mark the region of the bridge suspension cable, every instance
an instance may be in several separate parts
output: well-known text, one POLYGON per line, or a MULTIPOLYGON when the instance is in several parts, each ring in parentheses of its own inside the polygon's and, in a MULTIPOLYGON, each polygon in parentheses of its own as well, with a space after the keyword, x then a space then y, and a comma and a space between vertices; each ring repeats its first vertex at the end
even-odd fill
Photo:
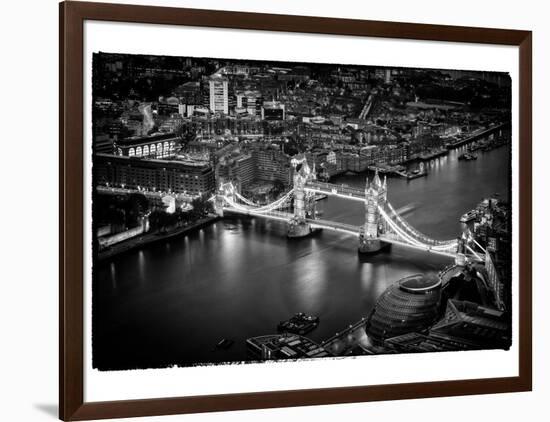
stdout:
POLYGON ((379 205, 378 209, 381 215, 388 224, 393 231, 408 243, 409 243, 415 246, 424 247, 428 246, 415 239, 410 235, 401 229, 386 213, 379 205))
POLYGON ((402 227, 412 235, 423 240, 423 241, 427 242, 436 246, 441 245, 448 245, 449 247, 456 244, 456 240, 441 241, 429 238, 425 235, 412 227, 401 217, 393 207, 390 202, 386 201, 387 206, 395 217, 395 219, 399 222, 402 227))
MULTIPOLYGON (((252 211, 259 214, 264 213, 268 213, 272 211, 282 207, 289 199, 294 192, 291 190, 280 198, 273 202, 269 204, 262 206, 252 206, 250 205, 246 206, 238 203, 225 195, 224 199, 228 204, 234 208, 243 212, 248 212, 252 211)), ((234 193, 239 199, 243 198, 241 194, 234 193)), ((249 200, 247 202, 253 202, 249 200)))
MULTIPOLYGON (((429 238, 409 225, 397 212, 389 202, 385 201, 377 206, 381 218, 387 223, 389 231, 385 237, 391 243, 393 235, 393 241, 397 243, 401 241, 413 247, 438 253, 450 254, 455 253, 458 244, 458 240, 441 241, 429 238)), ((278 210, 289 205, 294 192, 294 188, 270 204, 260 205, 240 194, 231 185, 225 188, 225 193, 222 197, 224 202, 232 211, 250 215, 261 216, 283 220, 289 220, 293 218, 293 213, 278 210)), ((359 228, 323 220, 313 220, 309 223, 321 227, 353 233, 359 232, 359 228)), ((329 189, 332 194, 342 193, 343 189, 333 189, 327 184, 313 184, 304 190, 320 191, 329 189)), ((472 249, 468 248, 479 260, 480 257, 472 249)))
POLYGON ((478 260, 483 261, 483 260, 469 245, 465 245, 466 247, 478 260))
POLYGON ((449 250, 456 247, 456 243, 452 244, 436 245, 424 243, 421 241, 416 239, 399 227, 393 219, 391 219, 383 209, 380 205, 378 208, 381 215, 384 219, 390 226, 397 235, 401 237, 404 241, 414 246, 420 247, 424 249, 429 249, 437 251, 444 251, 449 250))
POLYGON ((470 238, 474 243, 474 244, 478 246, 485 255, 487 253, 486 249, 481 246, 475 239, 473 236, 470 236, 470 238))
POLYGON ((239 193, 238 192, 234 192, 235 197, 236 197, 246 204, 252 206, 257 207, 261 206, 260 205, 254 202, 243 196, 239 193))

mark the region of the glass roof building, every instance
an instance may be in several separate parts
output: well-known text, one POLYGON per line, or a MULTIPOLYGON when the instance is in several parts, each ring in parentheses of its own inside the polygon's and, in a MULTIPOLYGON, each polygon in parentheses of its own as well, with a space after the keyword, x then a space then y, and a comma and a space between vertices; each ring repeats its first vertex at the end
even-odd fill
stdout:
POLYGON ((439 315, 441 299, 441 281, 437 278, 429 278, 422 274, 417 274, 403 278, 392 285, 378 298, 377 302, 366 323, 365 330, 371 342, 375 345, 382 345, 385 339, 412 332, 422 332, 429 328, 436 320, 439 315))

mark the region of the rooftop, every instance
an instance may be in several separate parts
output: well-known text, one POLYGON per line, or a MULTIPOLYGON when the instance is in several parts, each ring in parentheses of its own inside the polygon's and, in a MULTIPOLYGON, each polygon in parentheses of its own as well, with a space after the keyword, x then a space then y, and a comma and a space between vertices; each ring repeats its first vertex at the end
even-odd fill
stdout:
POLYGON ((159 165, 164 164, 178 164, 187 166, 192 167, 201 168, 205 168, 210 167, 210 163, 203 161, 197 161, 193 160, 183 157, 179 156, 175 156, 165 159, 155 159, 142 157, 128 156, 123 156, 97 153, 96 157, 106 160, 110 159, 115 160, 131 162, 140 162, 146 164, 155 164, 159 165))
POLYGON ((134 136, 122 139, 117 142, 119 144, 127 144, 144 143, 163 140, 174 139, 179 137, 173 133, 157 133, 159 132, 148 135, 140 136, 134 136))
POLYGON ((260 355, 264 358, 273 359, 286 359, 309 358, 325 357, 330 355, 325 349, 318 344, 308 338, 298 335, 279 334, 275 335, 267 335, 246 339, 247 346, 254 352, 260 355), (267 352, 269 356, 264 356, 267 352))
POLYGON ((399 281, 400 289, 410 293, 417 294, 422 294, 440 286, 442 281, 438 278, 429 278, 422 274, 416 274, 404 278, 399 281))

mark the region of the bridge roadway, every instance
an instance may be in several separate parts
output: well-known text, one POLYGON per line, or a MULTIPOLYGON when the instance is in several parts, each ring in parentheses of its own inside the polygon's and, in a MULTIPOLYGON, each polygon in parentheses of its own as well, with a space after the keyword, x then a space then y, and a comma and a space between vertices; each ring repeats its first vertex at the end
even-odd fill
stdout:
MULTIPOLYGON (((334 231, 358 236, 360 231, 360 227, 343 223, 342 223, 319 219, 311 219, 309 218, 305 221, 313 228, 317 228, 326 229, 334 231)), ((275 210, 263 213, 256 212, 252 210, 245 211, 231 207, 225 207, 223 212, 228 212, 272 219, 280 221, 289 222, 294 217, 293 213, 275 210)))
POLYGON ((327 194, 325 195, 335 196, 347 199, 365 202, 365 192, 364 190, 342 185, 338 185, 327 183, 315 181, 306 183, 304 187, 305 191, 309 192, 327 194))
MULTIPOLYGON (((306 222, 313 228, 324 229, 359 237, 361 227, 343 223, 320 219, 306 219, 306 222)), ((265 218, 288 222, 294 217, 294 214, 287 212, 274 210, 266 213, 261 213, 250 210, 245 211, 231 207, 225 207, 223 212, 229 212, 239 214, 265 218)), ((448 251, 440 250, 435 250, 428 246, 421 247, 404 242, 393 236, 387 235, 379 236, 379 239, 385 242, 405 247, 424 251, 451 258, 455 258, 456 254, 448 251)))

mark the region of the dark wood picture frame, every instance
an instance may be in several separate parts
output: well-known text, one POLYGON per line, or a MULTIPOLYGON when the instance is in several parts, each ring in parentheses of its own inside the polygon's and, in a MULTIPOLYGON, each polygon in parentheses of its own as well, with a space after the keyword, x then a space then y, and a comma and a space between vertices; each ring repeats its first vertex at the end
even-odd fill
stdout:
POLYGON ((64 420, 80 420, 278 407, 313 405, 478 394, 530 391, 532 387, 532 169, 532 33, 527 31, 402 23, 189 9, 80 2, 71 1, 59 4, 60 45, 59 50, 59 131, 60 135, 59 164, 59 283, 59 372, 59 417, 64 420), (514 377, 414 383, 235 394, 84 403, 83 317, 84 313, 83 288, 84 261, 83 130, 83 86, 83 29, 85 20, 109 21, 279 31, 422 40, 519 46, 519 203, 516 208, 519 213, 519 296, 519 376, 514 377))

